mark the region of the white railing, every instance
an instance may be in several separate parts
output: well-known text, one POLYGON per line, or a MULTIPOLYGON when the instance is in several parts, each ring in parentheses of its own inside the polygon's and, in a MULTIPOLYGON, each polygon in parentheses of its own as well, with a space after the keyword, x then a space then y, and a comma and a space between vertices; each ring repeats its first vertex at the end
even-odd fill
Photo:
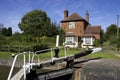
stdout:
MULTIPOLYGON (((41 52, 48 51, 50 51, 51 58, 52 62, 54 61, 53 52, 53 50, 57 49, 55 48, 51 48, 49 49, 42 50, 36 51, 35 53, 33 52, 32 52, 28 51, 30 52, 25 52, 15 55, 11 68, 8 76, 7 80, 11 80, 11 78, 15 64, 16 60, 17 60, 18 56, 23 55, 23 59, 24 61, 23 65, 24 73, 23 72, 24 76, 23 78, 25 79, 23 80, 26 80, 26 71, 28 68, 28 73, 31 71, 29 70, 33 68, 32 67, 34 64, 34 57, 36 56, 38 60, 37 64, 40 65, 41 64, 39 56, 37 54, 41 52), (26 58, 26 54, 28 54, 28 62, 25 61, 27 61, 26 58), (32 53, 32 57, 31 59, 31 55, 32 53), (27 63, 27 64, 26 65, 26 63, 27 63)), ((66 51, 66 47, 59 47, 59 49, 63 48, 64 50, 64 54, 65 60, 67 56, 66 51)), ((42 54, 43 53, 41 53, 41 54, 42 54)))

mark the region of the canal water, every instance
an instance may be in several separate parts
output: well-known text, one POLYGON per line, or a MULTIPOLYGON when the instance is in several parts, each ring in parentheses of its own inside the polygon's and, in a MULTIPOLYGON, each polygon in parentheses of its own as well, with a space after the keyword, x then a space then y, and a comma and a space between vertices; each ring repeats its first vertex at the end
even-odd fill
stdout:
MULTIPOLYGON (((0 65, 0 80, 7 80, 8 75, 11 68, 10 66, 6 66, 0 65)), ((49 80, 73 80, 72 77, 72 75, 65 75, 67 76, 62 76, 57 78, 51 79, 49 80)), ((13 76, 14 76, 16 72, 17 72, 22 68, 15 67, 13 71, 12 77, 13 76)), ((46 70, 43 69, 39 71, 43 72, 48 71, 50 70, 46 70)))
MULTIPOLYGON (((11 68, 10 66, 6 66, 0 65, 0 80, 7 80, 8 75, 11 68)), ((15 67, 12 75, 13 75, 21 69, 19 68, 15 67)))

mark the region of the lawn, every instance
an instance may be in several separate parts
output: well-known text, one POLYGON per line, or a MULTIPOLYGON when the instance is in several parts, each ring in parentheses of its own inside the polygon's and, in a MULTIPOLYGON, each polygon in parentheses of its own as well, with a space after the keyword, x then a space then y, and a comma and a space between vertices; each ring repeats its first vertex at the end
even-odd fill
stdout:
POLYGON ((102 52, 93 53, 84 57, 85 58, 96 58, 109 59, 120 59, 120 56, 119 58, 116 54, 116 51, 108 51, 110 52, 106 51, 100 51, 102 52))
MULTIPOLYGON (((19 53, 6 52, 0 52, 0 58, 12 58, 12 54, 17 54, 19 53)), ((66 52, 66 56, 75 54, 76 53, 84 51, 81 49, 67 49, 66 52)), ((36 54, 38 55, 40 59, 50 59, 51 57, 51 51, 41 54, 36 54)), ((64 49, 63 48, 59 50, 59 56, 61 57, 65 56, 64 49)), ((22 59, 23 59, 23 56, 20 56, 17 58, 22 59)), ((54 50, 52 50, 52 56, 54 56, 54 50)), ((26 54, 26 55, 28 59, 28 54, 26 54)), ((36 55, 35 58, 37 58, 36 55)))
MULTIPOLYGON (((103 59, 120 59, 120 57, 116 56, 116 51, 108 51, 110 52, 106 51, 100 51, 102 52, 93 53, 86 56, 83 58, 98 58, 99 57, 103 59)), ((82 49, 67 49, 66 52, 66 56, 75 54, 76 53, 85 51, 82 49)), ((52 51, 41 54, 38 54, 39 58, 42 59, 51 59, 51 52, 52 51)), ((14 53, 8 52, 0 52, 0 58, 12 58, 12 54, 14 53)), ((64 49, 60 49, 59 53, 59 57, 61 57, 65 56, 64 49)), ((23 56, 20 56, 17 58, 22 59, 23 59, 23 56)), ((52 58, 54 55, 54 49, 52 52, 52 58)), ((35 55, 35 60, 37 58, 35 55)), ((13 54, 17 54, 19 53, 15 53, 13 54)), ((28 59, 28 54, 27 57, 28 59)))

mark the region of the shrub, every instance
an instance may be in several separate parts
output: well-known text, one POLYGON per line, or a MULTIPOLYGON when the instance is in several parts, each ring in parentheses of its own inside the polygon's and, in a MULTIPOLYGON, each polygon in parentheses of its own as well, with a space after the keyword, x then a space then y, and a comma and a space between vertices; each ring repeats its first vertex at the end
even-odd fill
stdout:
POLYGON ((100 40, 95 40, 94 43, 95 48, 96 47, 100 45, 100 40))
POLYGON ((34 45, 33 44, 32 49, 34 52, 41 50, 50 48, 47 46, 49 45, 43 44, 36 44, 38 45, 34 45))

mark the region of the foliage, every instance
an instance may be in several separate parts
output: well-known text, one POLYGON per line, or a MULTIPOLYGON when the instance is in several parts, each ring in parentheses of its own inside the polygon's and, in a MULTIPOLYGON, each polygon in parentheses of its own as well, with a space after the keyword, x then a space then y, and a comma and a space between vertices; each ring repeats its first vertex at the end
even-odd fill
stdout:
POLYGON ((117 26, 113 24, 109 26, 106 31, 106 37, 108 40, 112 37, 110 36, 117 36, 117 26))
POLYGON ((12 28, 10 27, 8 27, 8 30, 5 26, 3 29, 2 27, 1 33, 2 35, 7 36, 11 36, 12 34, 12 28))
POLYGON ((4 25, 2 24, 0 24, 0 34, 2 29, 3 29, 4 25))
POLYGON ((99 46, 100 42, 100 40, 96 40, 95 39, 94 44, 95 47, 99 46))
POLYGON ((19 41, 21 42, 22 41, 22 37, 20 33, 18 32, 17 32, 13 34, 10 38, 11 41, 16 41, 14 40, 19 41))
MULTIPOLYGON (((59 25, 55 22, 50 23, 50 19, 47 15, 46 12, 39 10, 34 10, 30 12, 29 12, 22 17, 24 18, 22 18, 20 23, 18 24, 20 29, 21 29, 22 33, 17 32, 12 35, 12 29, 11 27, 7 28, 3 26, 0 25, 0 46, 4 47, 7 46, 15 47, 24 46, 22 47, 26 46, 30 46, 38 44, 45 44, 50 47, 55 47, 56 34, 57 35, 59 34, 61 38, 60 39, 60 43, 62 43, 64 34, 63 30, 60 29, 60 25, 59 25)), ((16 51, 14 48, 13 51, 16 51)))
POLYGON ((60 39, 59 37, 59 43, 62 44, 63 44, 65 33, 65 32, 61 27, 59 30, 59 35, 60 39))
POLYGON ((32 46, 33 51, 35 52, 41 50, 48 49, 48 46, 45 44, 39 44, 32 46))
POLYGON ((58 26, 56 22, 51 23, 50 19, 47 15, 46 12, 45 12, 41 10, 34 10, 30 12, 29 12, 23 16, 22 20, 21 21, 18 25, 19 27, 23 32, 25 34, 36 37, 40 37, 44 36, 51 37, 56 35, 59 34, 59 24, 58 26))
POLYGON ((25 15, 24 16, 21 21, 21 23, 19 23, 19 28, 26 34, 28 34, 34 36, 40 36, 40 37, 47 34, 44 34, 48 31, 48 27, 50 24, 50 18, 46 16, 48 15, 44 12, 40 10, 34 10, 30 12, 29 12, 25 15))
POLYGON ((103 29, 102 31, 101 29, 101 41, 102 43, 106 41, 107 41, 106 34, 103 29))
POLYGON ((12 28, 10 27, 8 27, 7 34, 7 36, 11 36, 12 34, 12 28))
POLYGON ((110 42, 110 44, 117 44, 117 37, 112 35, 111 35, 109 40, 110 42))
POLYGON ((120 39, 120 34, 119 36, 120 32, 120 28, 117 28, 117 25, 113 24, 111 24, 107 29, 105 34, 104 37, 105 37, 104 40, 106 37, 106 41, 110 43, 111 44, 116 44, 118 46, 116 46, 118 50, 120 47, 120 41, 119 43, 120 39), (119 31, 118 33, 117 35, 117 31, 119 31))
POLYGON ((46 32, 46 36, 51 37, 59 34, 59 28, 60 26, 56 24, 58 23, 54 22, 53 23, 52 22, 48 28, 48 31, 46 32))
POLYGON ((0 34, 0 46, 6 45, 5 44, 5 40, 6 42, 5 36, 4 36, 0 34))
POLYGON ((119 49, 120 51, 120 38, 116 39, 117 41, 116 42, 118 51, 119 49))

